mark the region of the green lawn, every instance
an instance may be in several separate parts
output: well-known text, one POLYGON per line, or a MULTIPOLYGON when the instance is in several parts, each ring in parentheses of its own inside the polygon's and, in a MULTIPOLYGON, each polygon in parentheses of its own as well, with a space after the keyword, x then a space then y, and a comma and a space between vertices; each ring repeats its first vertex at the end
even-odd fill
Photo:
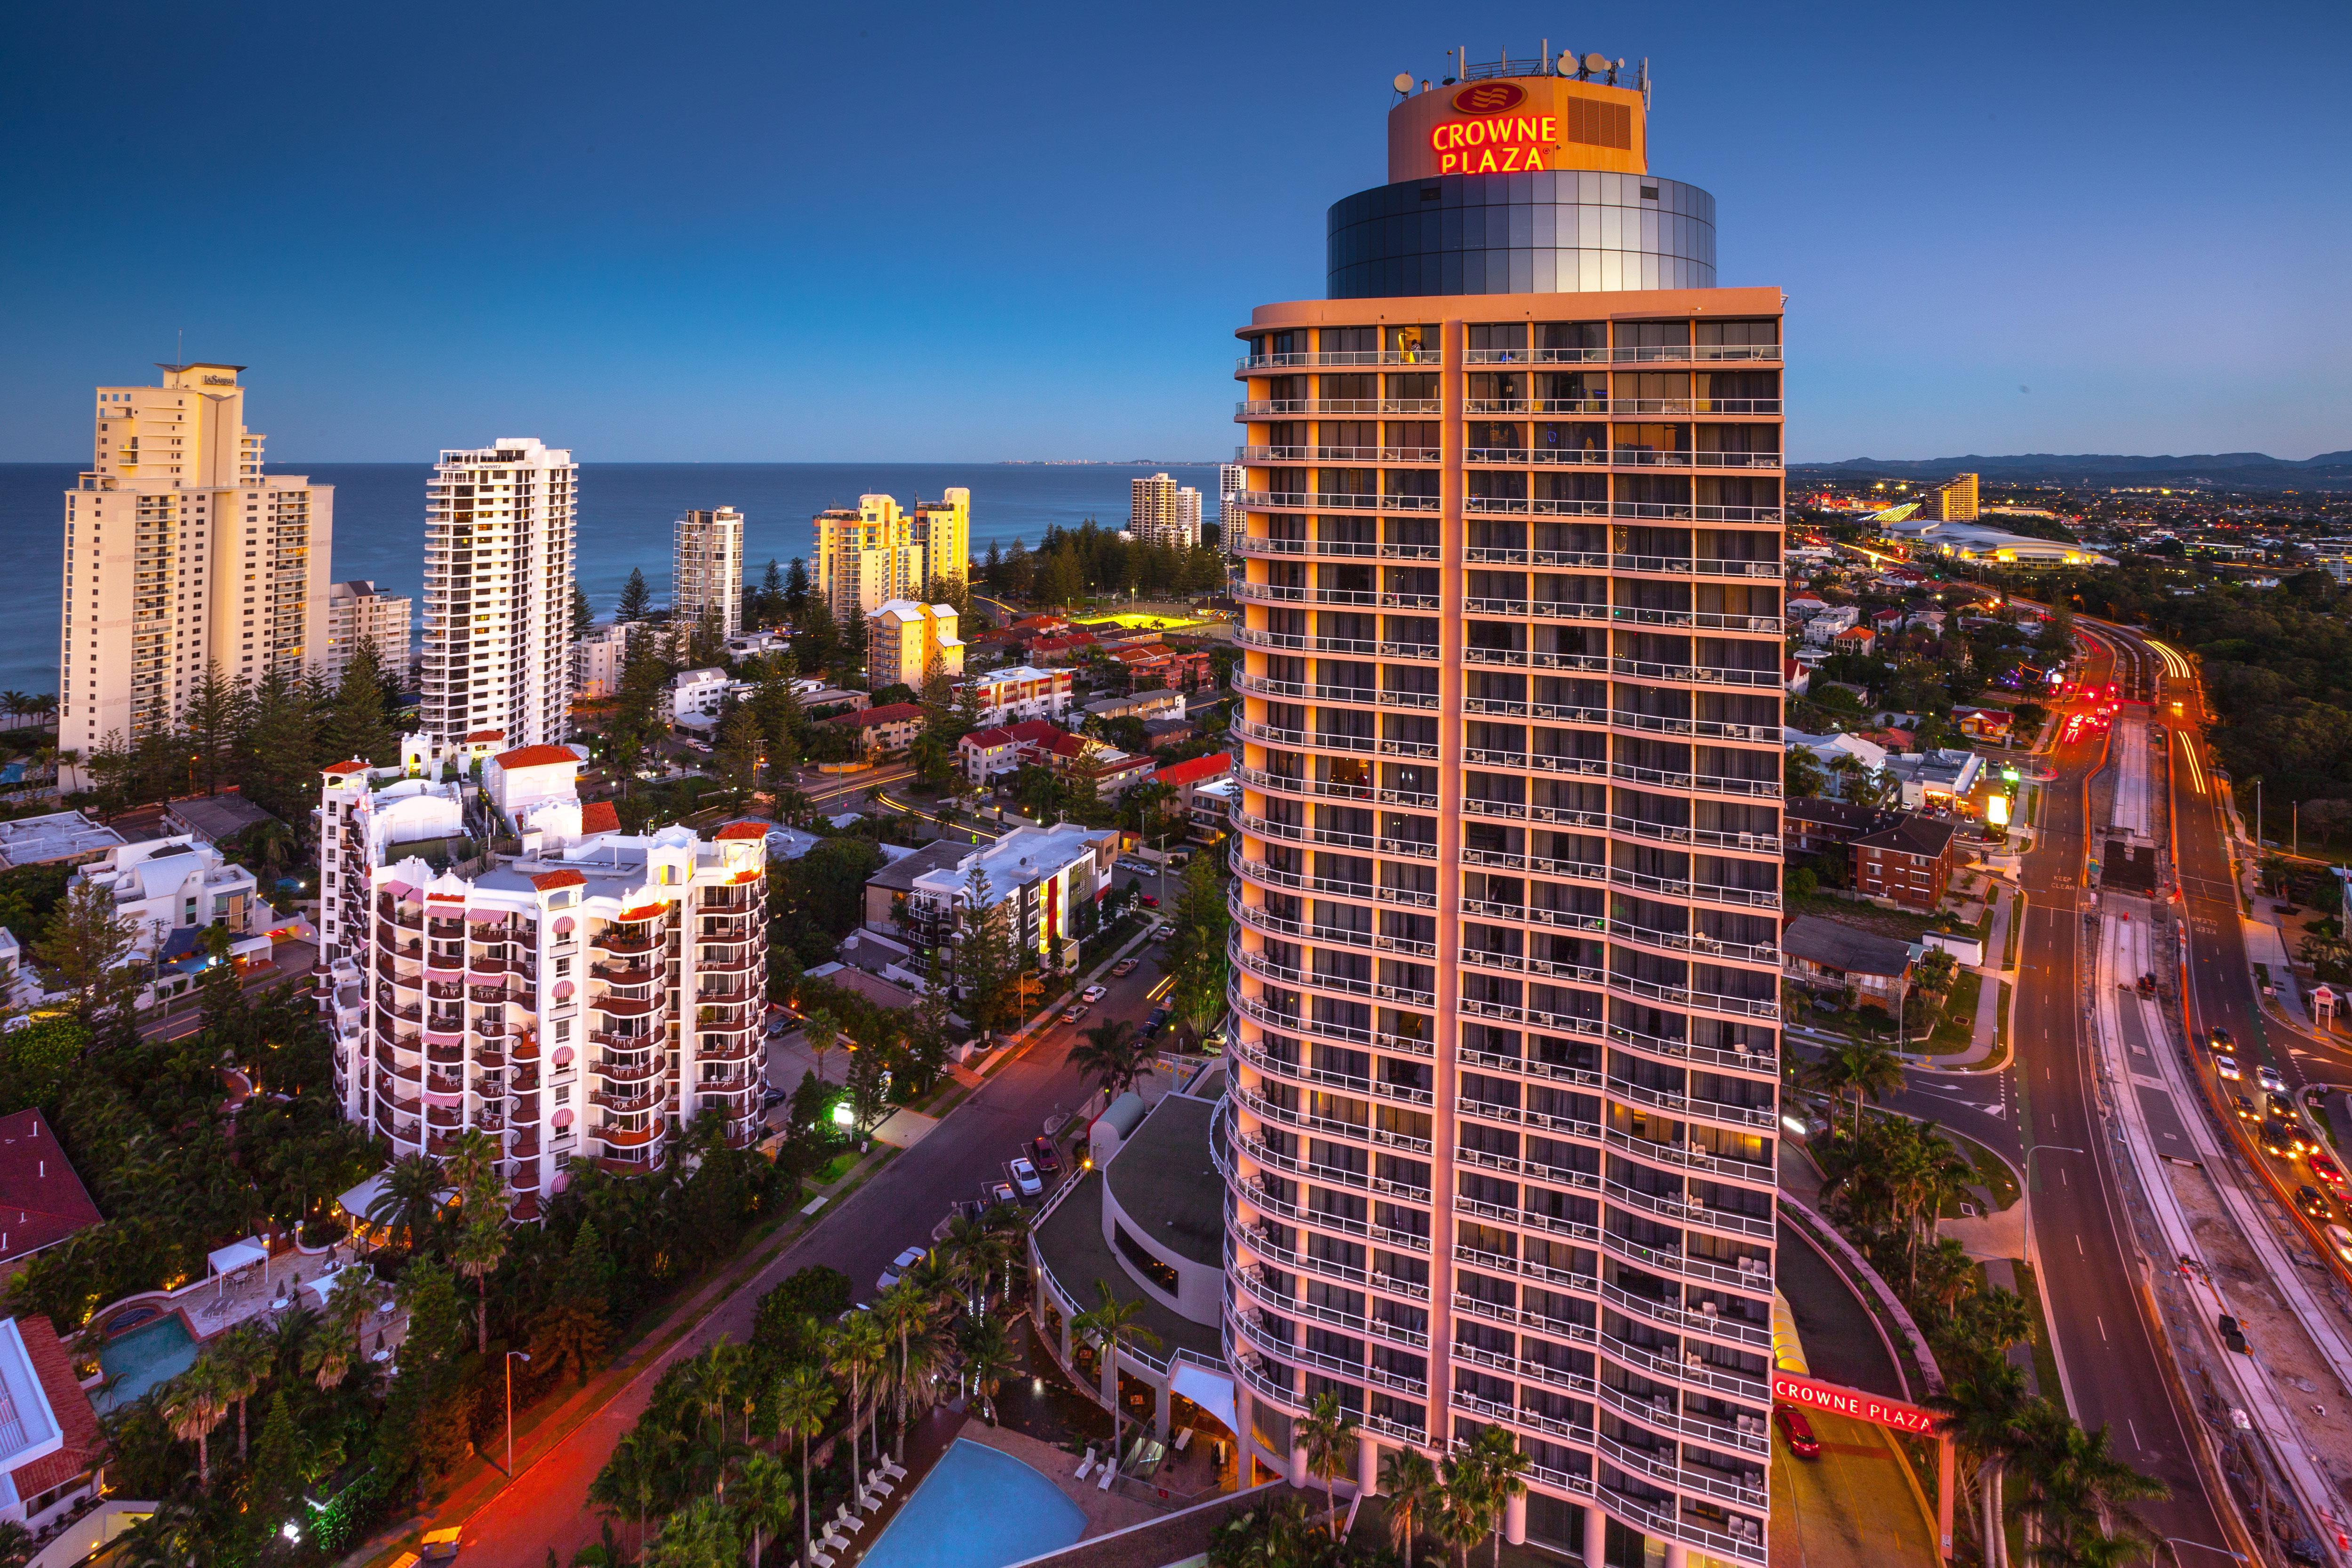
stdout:
POLYGON ((1972 1042, 1974 1020, 1979 1006, 1981 977, 1973 971, 1962 971, 1958 977, 1941 1016, 1922 1049, 1932 1054, 1956 1054, 1966 1051, 1972 1042))
POLYGON ((2032 1359, 2039 1392, 2054 1402, 2063 1404, 2063 1393, 2055 1358, 2048 1341, 2046 1322, 2035 1277, 2030 1265, 2021 1260, 2011 1260, 2019 1293, 2028 1304, 2034 1331, 2032 1359))
MULTIPOLYGON (((2005 1210, 2019 1201, 2021 1195, 2016 1176, 2007 1163, 1988 1147, 1939 1124, 1937 1131, 1969 1159, 1978 1173, 1979 1183, 1990 1191, 1996 1207, 2005 1210)), ((1958 1217, 1955 1209, 1946 1218, 1958 1217)))

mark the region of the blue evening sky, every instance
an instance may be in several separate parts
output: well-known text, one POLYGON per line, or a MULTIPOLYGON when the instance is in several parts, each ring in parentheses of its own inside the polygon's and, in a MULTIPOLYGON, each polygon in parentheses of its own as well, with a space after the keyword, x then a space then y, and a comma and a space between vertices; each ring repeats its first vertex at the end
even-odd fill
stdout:
POLYGON ((1653 61, 1652 167, 1717 194, 1722 283, 1781 285, 1790 295, 1790 449, 1798 458, 2257 449, 2293 458, 2352 445, 2352 329, 2344 267, 2352 251, 2351 7, 2342 4, 1936 5, 1223 4, 1109 6, 688 4, 299 5, 111 3, 15 7, 0 68, 0 461, 85 458, 92 384, 147 380, 184 330, 188 355, 250 364, 250 414, 277 461, 413 460, 507 434, 537 434, 593 461, 1213 457, 1231 445, 1231 333, 1255 303, 1320 293, 1326 204, 1385 179, 1383 120, 1395 72, 1438 78, 1457 42, 1476 59, 1568 46, 1653 61))

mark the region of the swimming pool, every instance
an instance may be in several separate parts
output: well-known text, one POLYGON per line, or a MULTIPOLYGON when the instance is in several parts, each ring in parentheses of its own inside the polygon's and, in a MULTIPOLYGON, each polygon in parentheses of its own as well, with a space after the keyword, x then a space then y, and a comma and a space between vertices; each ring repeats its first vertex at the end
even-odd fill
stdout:
POLYGON ((183 1318, 176 1311, 107 1342, 100 1350, 100 1365, 112 1385, 93 1396, 93 1406, 100 1415, 130 1403, 186 1369, 196 1358, 196 1346, 183 1318))
POLYGON ((1086 1517, 1049 1478, 1014 1458, 977 1442, 958 1438, 864 1557, 861 1568, 999 1568, 1072 1545, 1085 1533, 1086 1517))

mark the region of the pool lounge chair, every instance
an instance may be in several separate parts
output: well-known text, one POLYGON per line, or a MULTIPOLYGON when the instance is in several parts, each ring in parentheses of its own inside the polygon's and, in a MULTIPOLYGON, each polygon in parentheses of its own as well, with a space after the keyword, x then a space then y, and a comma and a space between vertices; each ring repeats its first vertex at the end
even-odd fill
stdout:
POLYGON ((866 1521, 863 1517, 850 1510, 846 1503, 837 1504, 836 1515, 829 1522, 830 1527, 848 1534, 853 1534, 861 1530, 866 1521))
POLYGON ((859 1492, 858 1501, 861 1511, 870 1512, 878 1511, 884 1504, 883 1499, 869 1490, 859 1492))
POLYGON ((1102 1469, 1100 1479, 1097 1484, 1097 1490, 1108 1490, 1119 1473, 1115 1463, 1106 1462, 1102 1469))
POLYGON ((835 1568, 836 1559, 812 1546, 809 1555, 810 1562, 817 1568, 835 1568))
POLYGON ((850 1543, 847 1537, 839 1533, 836 1528, 828 1522, 819 1539, 824 1546, 830 1551, 837 1552, 845 1551, 850 1543))
POLYGON ((1089 1445, 1081 1464, 1075 1472, 1075 1479, 1084 1479, 1089 1478, 1097 1464, 1097 1451, 1095 1446, 1089 1445))
POLYGON ((880 1460, 879 1470, 894 1480, 905 1480, 910 1472, 891 1458, 886 1456, 880 1460))
POLYGON ((865 1487, 885 1498, 892 1495, 895 1489, 887 1478, 883 1468, 878 1466, 866 1477, 865 1487))

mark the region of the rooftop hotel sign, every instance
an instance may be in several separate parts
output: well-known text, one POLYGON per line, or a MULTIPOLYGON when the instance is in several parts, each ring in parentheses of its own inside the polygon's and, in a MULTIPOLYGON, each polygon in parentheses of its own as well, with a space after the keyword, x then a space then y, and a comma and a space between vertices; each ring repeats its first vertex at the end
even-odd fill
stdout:
POLYGON ((1776 1370, 1772 1375, 1772 1397, 1779 1402, 1847 1416, 1897 1430, 1923 1436, 1937 1436, 1943 1418, 1931 1412, 1909 1404, 1846 1386, 1776 1370))
POLYGON ((1637 89, 1554 76, 1487 79, 1407 95, 1390 113, 1391 182, 1454 174, 1505 174, 1569 169, 1646 173, 1643 94, 1637 89))

